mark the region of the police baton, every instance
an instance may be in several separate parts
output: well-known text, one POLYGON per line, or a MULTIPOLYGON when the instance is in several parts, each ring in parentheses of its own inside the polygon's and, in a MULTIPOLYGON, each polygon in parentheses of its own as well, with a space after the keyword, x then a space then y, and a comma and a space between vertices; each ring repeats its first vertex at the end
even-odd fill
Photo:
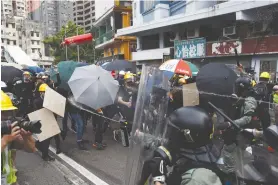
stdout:
POLYGON ((213 104, 210 102, 207 103, 217 112, 232 124, 238 131, 242 131, 242 129, 236 124, 235 123, 235 122, 224 113, 213 104))

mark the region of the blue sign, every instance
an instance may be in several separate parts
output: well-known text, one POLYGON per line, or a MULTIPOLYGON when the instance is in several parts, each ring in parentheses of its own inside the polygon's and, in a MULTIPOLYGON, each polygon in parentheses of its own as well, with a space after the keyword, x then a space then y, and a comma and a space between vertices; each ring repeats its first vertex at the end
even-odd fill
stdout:
POLYGON ((201 58, 206 56, 206 39, 204 38, 198 38, 196 39, 185 40, 177 41, 179 40, 174 41, 174 55, 175 59, 179 59, 196 58, 201 58))

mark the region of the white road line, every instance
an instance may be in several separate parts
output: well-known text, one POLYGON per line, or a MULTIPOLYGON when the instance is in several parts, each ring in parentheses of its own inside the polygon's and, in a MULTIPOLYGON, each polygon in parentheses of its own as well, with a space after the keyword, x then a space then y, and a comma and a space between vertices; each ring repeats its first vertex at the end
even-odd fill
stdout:
MULTIPOLYGON (((59 157, 65 162, 80 173, 86 178, 93 183, 97 185, 109 185, 109 184, 105 182, 101 179, 89 171, 84 167, 73 160, 64 154, 62 153, 61 153, 57 155, 59 157)), ((55 154, 56 152, 56 150, 52 147, 50 145, 49 150, 55 154)))

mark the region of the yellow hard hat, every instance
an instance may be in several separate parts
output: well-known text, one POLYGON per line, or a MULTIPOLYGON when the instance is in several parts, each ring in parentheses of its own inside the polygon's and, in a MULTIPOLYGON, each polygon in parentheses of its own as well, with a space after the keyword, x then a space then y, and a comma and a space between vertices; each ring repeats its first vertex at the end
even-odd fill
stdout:
POLYGON ((178 83, 182 85, 185 84, 186 84, 186 80, 184 78, 180 78, 178 81, 178 83))
POLYGON ((31 73, 27 71, 23 72, 23 75, 31 75, 31 73))
POLYGON ((39 88, 39 92, 45 92, 47 87, 48 87, 48 85, 44 83, 45 84, 41 84, 39 88))
POLYGON ((270 79, 270 74, 267 72, 262 72, 260 76, 260 78, 265 78, 270 79))
POLYGON ((134 75, 131 73, 126 73, 124 76, 124 80, 131 79, 132 79, 134 75))
POLYGON ((13 104, 9 96, 2 91, 1 92, 1 111, 5 111, 14 110, 18 109, 14 106, 13 105, 13 104))

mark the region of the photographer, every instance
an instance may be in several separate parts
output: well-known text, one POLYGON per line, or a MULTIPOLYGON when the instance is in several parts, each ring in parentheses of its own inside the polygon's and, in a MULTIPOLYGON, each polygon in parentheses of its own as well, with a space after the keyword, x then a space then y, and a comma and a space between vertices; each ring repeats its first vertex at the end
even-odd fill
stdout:
POLYGON ((17 180, 14 167, 13 166, 13 162, 11 152, 12 154, 12 149, 18 149, 23 150, 27 152, 34 152, 36 151, 35 147, 35 143, 31 133, 26 131, 18 126, 17 127, 18 121, 12 122, 10 118, 14 115, 14 111, 18 109, 13 106, 12 102, 8 95, 6 95, 2 90, 1 95, 1 166, 2 164, 1 173, 1 183, 5 185, 6 184, 11 184, 16 183, 17 180))

